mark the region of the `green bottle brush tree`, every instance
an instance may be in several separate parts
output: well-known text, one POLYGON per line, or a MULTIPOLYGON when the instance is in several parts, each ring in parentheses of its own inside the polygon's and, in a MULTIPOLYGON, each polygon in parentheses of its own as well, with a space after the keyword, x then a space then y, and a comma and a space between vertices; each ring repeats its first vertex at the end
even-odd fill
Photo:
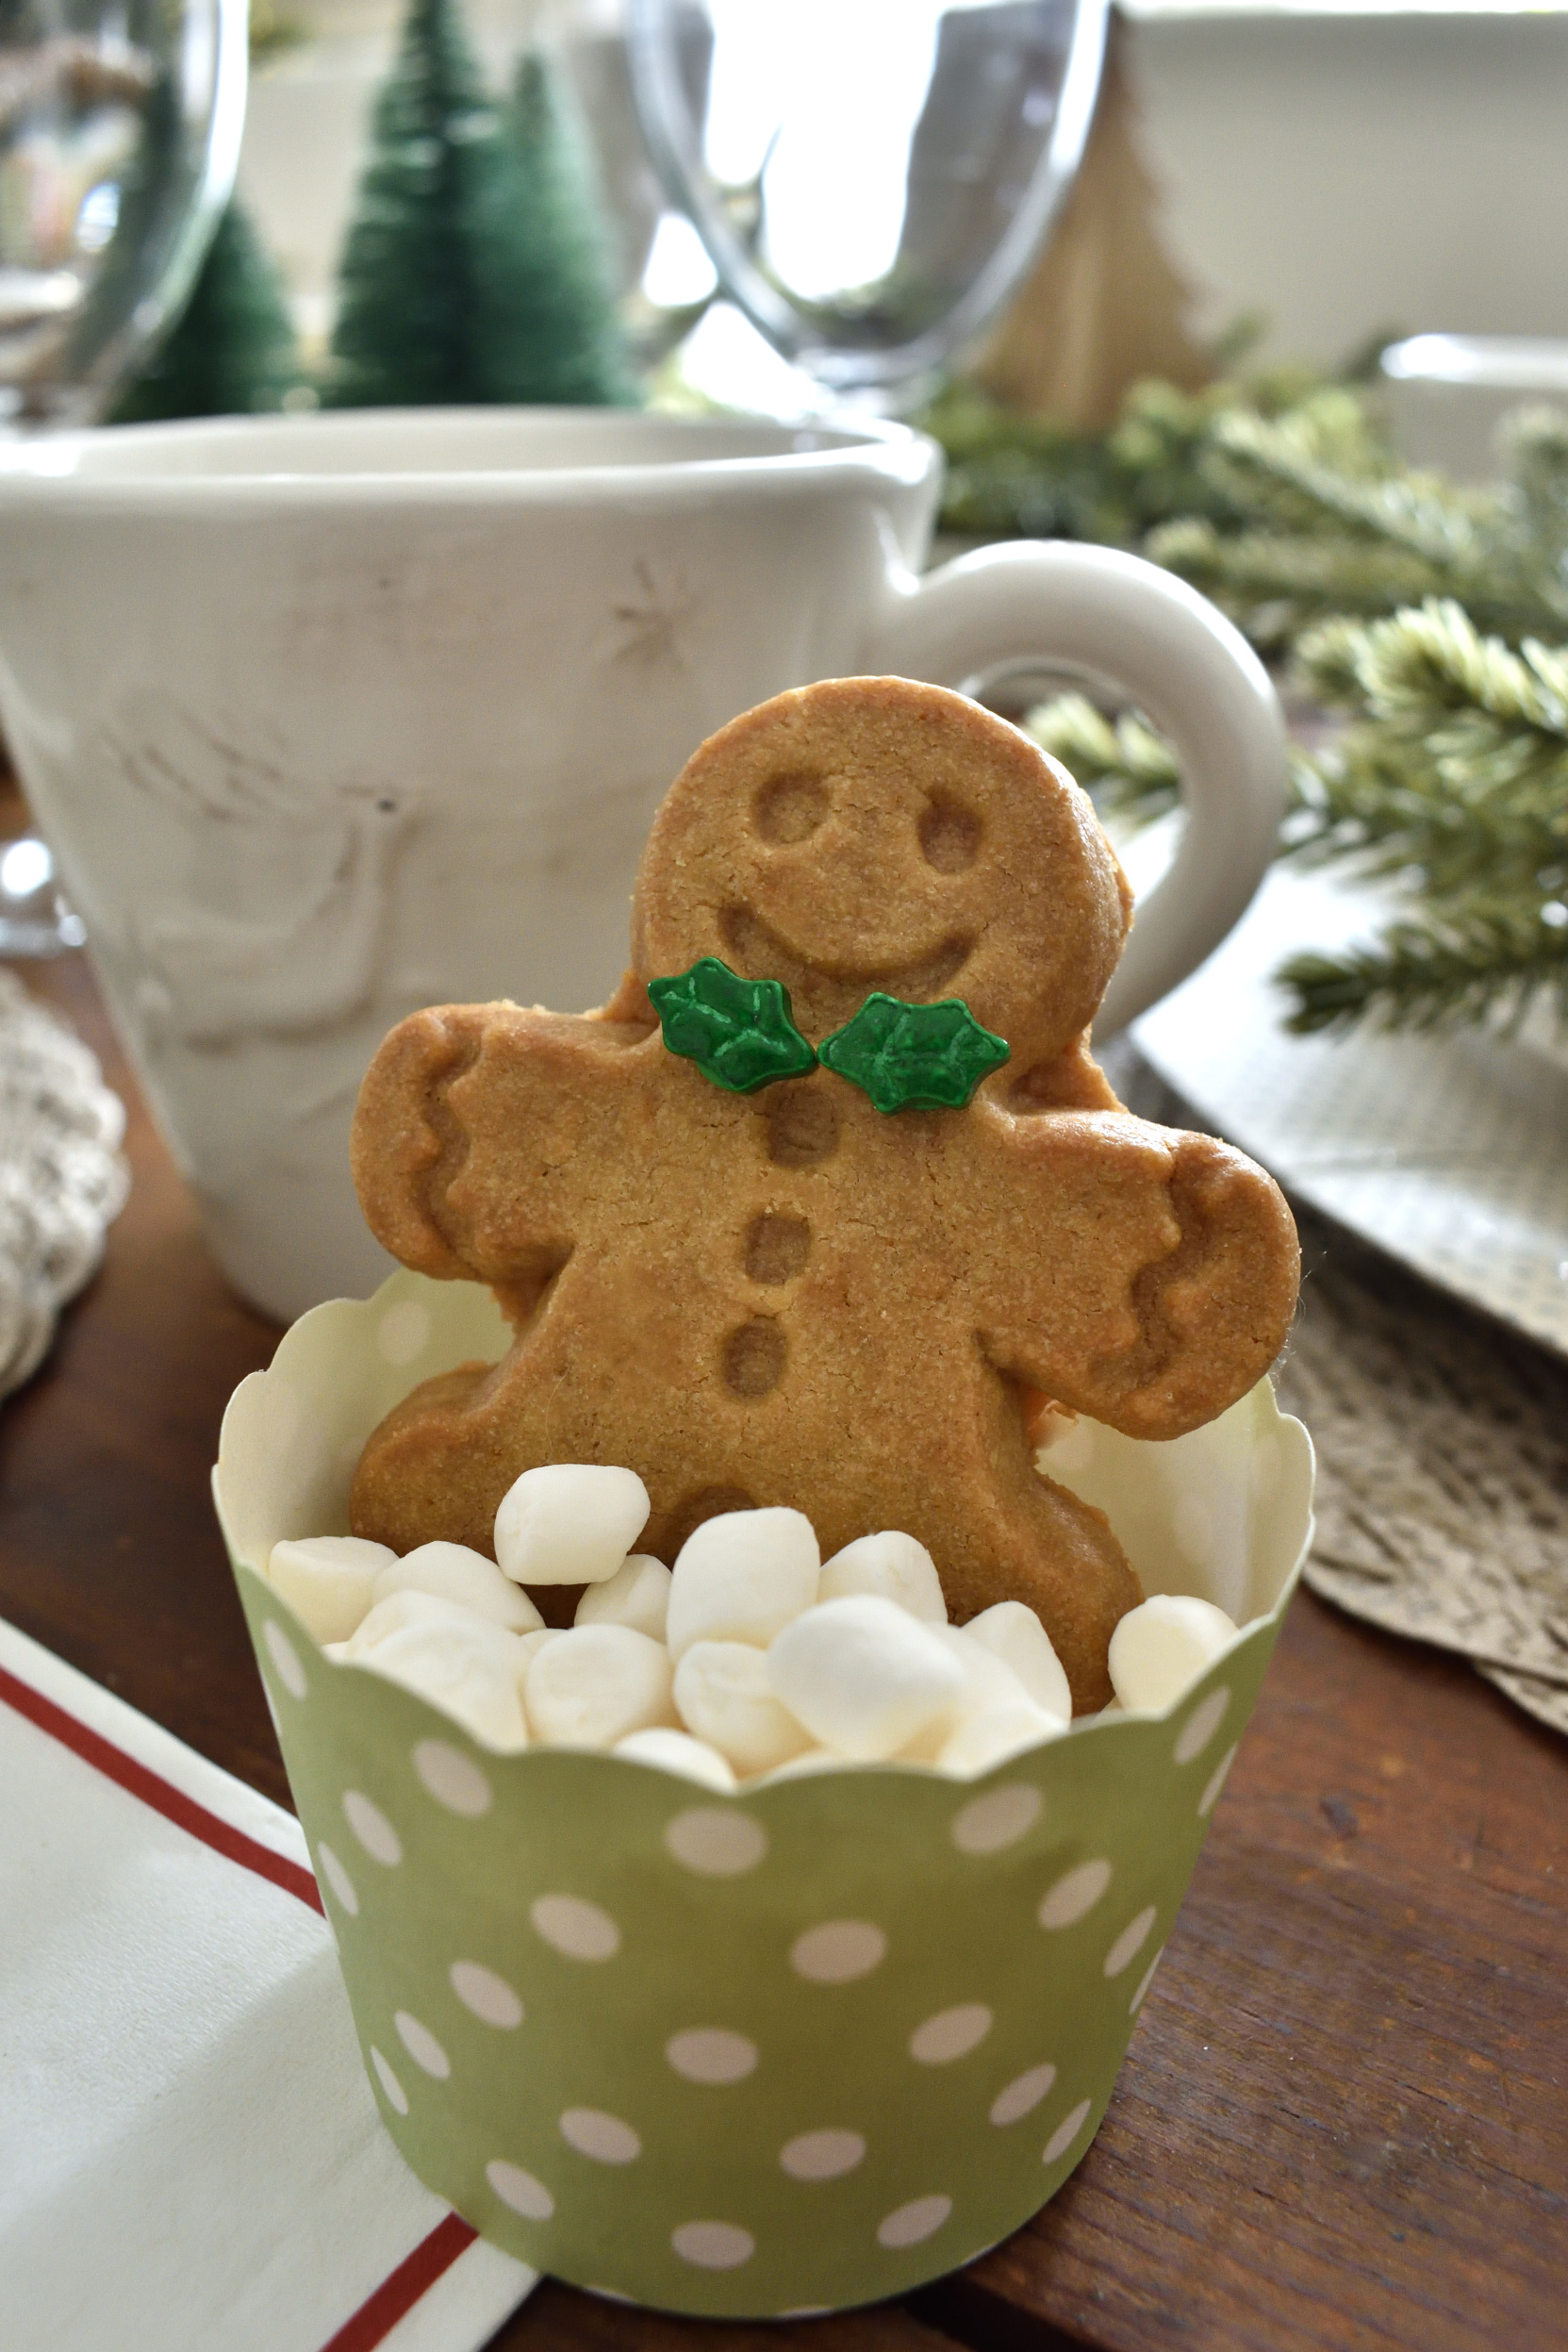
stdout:
POLYGON ((605 251, 584 144, 555 75, 540 55, 524 56, 510 104, 498 107, 488 98, 454 0, 412 0, 397 60, 376 101, 371 151, 339 267, 340 300, 324 397, 334 406, 507 403, 605 404, 634 397, 613 306, 605 251))

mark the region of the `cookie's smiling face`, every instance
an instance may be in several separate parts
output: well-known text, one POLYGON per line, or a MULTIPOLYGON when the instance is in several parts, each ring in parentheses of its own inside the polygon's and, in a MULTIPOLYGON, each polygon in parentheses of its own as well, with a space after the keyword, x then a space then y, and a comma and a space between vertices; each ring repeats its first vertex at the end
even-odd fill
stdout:
POLYGON ((961 995, 979 1020, 1009 1040, 1016 1066, 1056 1055, 1089 1024, 1120 951, 1128 920, 1127 886, 1086 799, 1057 766, 1014 728, 948 690, 895 679, 838 680, 784 694, 721 730, 695 754, 661 807, 643 857, 634 905, 634 965, 641 979, 685 970, 701 955, 717 955, 748 978, 777 977, 790 989, 796 1021, 814 1044, 850 1018, 873 988, 916 1002, 961 995))

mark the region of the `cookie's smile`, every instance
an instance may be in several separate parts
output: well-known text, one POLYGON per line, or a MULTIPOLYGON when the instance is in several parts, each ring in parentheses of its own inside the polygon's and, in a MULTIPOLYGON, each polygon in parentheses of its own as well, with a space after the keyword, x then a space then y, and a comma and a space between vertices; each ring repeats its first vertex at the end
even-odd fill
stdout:
POLYGON ((748 906, 733 905, 722 909, 718 925, 734 968, 748 978, 777 977, 788 989, 797 1019, 818 1032, 838 1027, 850 1019, 870 990, 878 988, 913 1003, 944 996, 974 950, 975 940, 967 935, 953 934, 918 958, 901 961, 856 963, 835 959, 831 969, 813 962, 748 906))

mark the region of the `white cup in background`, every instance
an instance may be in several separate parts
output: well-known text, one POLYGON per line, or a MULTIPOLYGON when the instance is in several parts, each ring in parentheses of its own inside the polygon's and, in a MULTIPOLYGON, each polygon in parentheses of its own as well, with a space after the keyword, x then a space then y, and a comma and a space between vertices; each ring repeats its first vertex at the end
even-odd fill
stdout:
POLYGON ((1173 868, 1144 905, 1098 1035, 1130 1020, 1213 948, 1248 902, 1270 854, 1283 798, 1283 728, 1265 673, 1236 630, 1187 586, 1128 555, 1058 543, 987 548, 921 578, 942 470, 935 444, 897 424, 806 429, 600 411, 468 410, 223 421, 58 437, 0 451, 0 715, 30 800, 82 918, 98 975, 227 1276, 247 1299, 285 1318, 332 1292, 368 1290, 388 1266, 363 1228, 348 1176, 347 1134, 358 1081, 385 1030, 420 1004, 504 997, 582 1010, 609 995, 626 959, 628 895, 652 810, 697 743, 732 717, 782 689, 828 676, 896 672, 962 687, 1009 664, 1041 657, 1129 696, 1175 739, 1187 779, 1188 824, 1173 868))

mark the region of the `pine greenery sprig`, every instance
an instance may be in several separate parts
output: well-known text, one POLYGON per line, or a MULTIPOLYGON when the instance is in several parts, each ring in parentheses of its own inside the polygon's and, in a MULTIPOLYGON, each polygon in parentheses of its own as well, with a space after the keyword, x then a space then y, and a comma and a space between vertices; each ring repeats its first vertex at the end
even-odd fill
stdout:
POLYGON ((1246 517, 1203 463, 1218 420, 1242 408, 1268 417, 1286 413, 1306 395, 1314 381, 1301 371, 1282 372, 1246 383, 1226 382, 1194 394, 1162 382, 1145 382, 1130 390, 1114 427, 1103 434, 1075 431, 1048 418, 1012 413, 970 385, 951 384, 918 422, 942 443, 949 461, 941 521, 946 531, 989 538, 1051 536, 1135 548, 1157 524, 1174 518, 1205 517, 1229 529, 1240 528, 1246 517))
POLYGON ((1151 822, 1177 805, 1180 799, 1179 764, 1167 742, 1133 713, 1125 714, 1113 724, 1092 703, 1080 694, 1065 694, 1026 714, 1024 728, 1042 748, 1067 767, 1076 781, 1093 795, 1102 815, 1122 818, 1136 825, 1151 822))
POLYGON ((1568 546, 1568 436, 1555 413, 1537 411, 1519 419, 1508 449, 1509 476, 1499 487, 1469 490, 1397 466, 1365 419, 1363 404, 1345 388, 1329 388, 1277 421, 1235 411, 1216 418, 1201 462, 1245 523, 1230 530, 1209 518, 1181 519, 1148 534, 1144 552, 1212 595, 1261 646, 1277 651, 1318 619, 1332 616, 1380 616, 1435 596, 1462 603, 1478 627, 1517 645, 1525 637, 1568 629, 1563 557, 1568 546))
POLYGON ((1568 633, 1568 419, 1538 409, 1515 420, 1501 485, 1469 489, 1398 465, 1365 392, 1346 383, 1323 383, 1296 374, 1219 384, 1194 395, 1159 383, 1135 386, 1108 435, 1073 434, 1045 419, 1014 417, 971 389, 952 388, 921 420, 943 443, 950 462, 942 522, 952 532, 1080 538, 1136 548, 1207 592, 1264 651, 1282 652, 1304 629, 1328 617, 1380 618, 1435 596, 1461 602, 1481 631, 1517 646, 1527 637, 1560 638, 1568 633))
POLYGON ((1276 977, 1295 992, 1296 1002, 1286 1027, 1298 1034, 1348 1030, 1374 1013, 1382 1028, 1427 1032, 1491 1019, 1513 1030, 1538 998, 1554 1000, 1559 1020, 1568 1020, 1568 905, 1554 898, 1533 912, 1508 902, 1477 897, 1432 911, 1420 920, 1390 923, 1376 943, 1334 956, 1304 952, 1286 961, 1276 977))
MULTIPOLYGON (((951 392, 927 421, 947 443, 952 469, 945 521, 949 527, 1054 532, 1132 545, 1206 591, 1266 651, 1290 654, 1309 692, 1345 723, 1325 749, 1294 752, 1283 853, 1311 863, 1338 860, 1394 884, 1406 905, 1373 942, 1343 953, 1299 955, 1284 968, 1297 1030, 1344 1028, 1369 1017, 1396 1028, 1439 1028, 1484 1019, 1515 1023, 1539 1000, 1568 1011, 1568 417, 1538 409, 1515 419, 1499 484, 1467 489, 1396 463, 1365 396, 1351 386, 1295 379, 1181 393, 1167 386, 1137 387, 1110 435, 1072 436, 1041 420, 1009 418, 977 396, 951 392)), ((1102 810, 1138 824, 1165 813, 1180 796, 1173 752, 1135 713, 1111 721, 1075 694, 1029 714, 1028 730, 1094 791, 1102 810)))
MULTIPOLYGON (((1349 860, 1359 873, 1395 878, 1411 906, 1371 943, 1338 954, 1299 953, 1278 975, 1296 1000, 1287 1026, 1297 1031, 1344 1030, 1371 1016, 1389 1028, 1432 1030, 1489 1019, 1514 1025, 1539 998, 1568 1018, 1568 651, 1529 640, 1519 653, 1479 634, 1460 605, 1439 599, 1373 624, 1336 620, 1309 632, 1296 648, 1299 671, 1321 703, 1347 713, 1351 723, 1326 751, 1292 753, 1291 803, 1281 850, 1302 861, 1349 860)), ((1175 803, 1180 769, 1168 744, 1132 714, 1112 724, 1081 696, 1064 696, 1028 716, 1029 732, 1067 765, 1107 811, 1147 822, 1175 803)))
POLYGON ((1527 912, 1553 900, 1568 879, 1568 652, 1528 640, 1520 654, 1479 635, 1461 606, 1437 600, 1370 627, 1334 621, 1306 635, 1296 651, 1300 670, 1322 702, 1353 713, 1353 723, 1332 748, 1309 763, 1311 787, 1299 791, 1289 843, 1308 858, 1352 854, 1373 874, 1398 874, 1429 900, 1446 900, 1480 890, 1527 912))

